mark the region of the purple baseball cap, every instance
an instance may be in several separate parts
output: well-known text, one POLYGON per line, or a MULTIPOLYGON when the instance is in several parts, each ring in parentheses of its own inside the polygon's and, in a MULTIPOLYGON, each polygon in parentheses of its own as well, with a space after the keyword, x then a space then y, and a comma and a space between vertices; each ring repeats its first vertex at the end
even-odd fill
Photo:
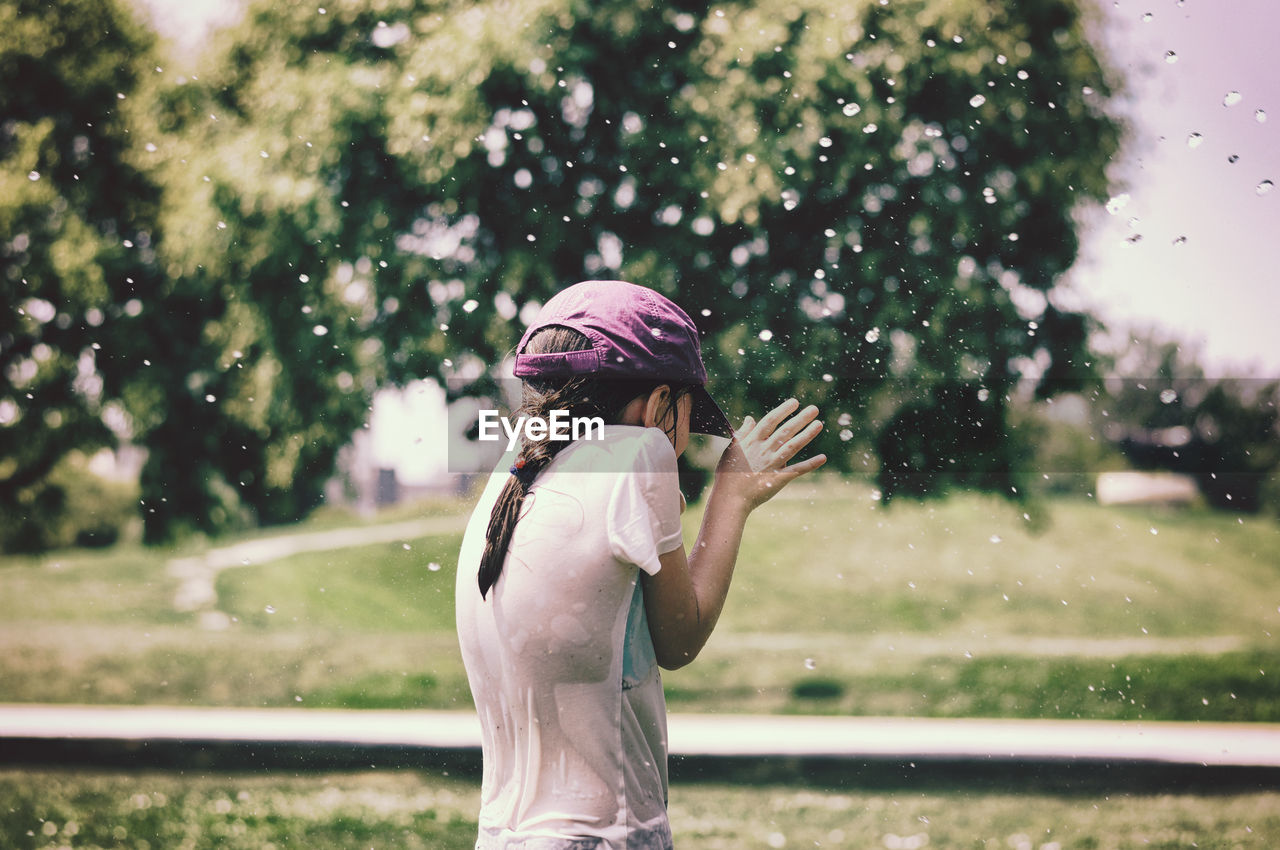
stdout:
POLYGON ((688 315, 672 301, 650 288, 622 281, 584 281, 565 288, 548 300, 523 336, 516 350, 514 373, 519 378, 565 377, 586 374, 665 380, 677 385, 693 385, 690 431, 703 434, 732 437, 732 428, 726 415, 705 390, 706 370, 702 361, 697 328, 688 315), (591 340, 591 349, 564 353, 524 354, 531 337, 538 331, 553 325, 577 330, 591 340))

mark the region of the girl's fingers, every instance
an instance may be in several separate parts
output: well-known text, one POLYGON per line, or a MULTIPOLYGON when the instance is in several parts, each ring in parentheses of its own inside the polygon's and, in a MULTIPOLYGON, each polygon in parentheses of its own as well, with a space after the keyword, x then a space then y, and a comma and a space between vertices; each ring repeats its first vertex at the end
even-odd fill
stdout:
POLYGON ((793 457, 810 442, 822 431, 823 425, 820 421, 811 421, 805 428, 780 447, 779 454, 785 461, 793 457))
POLYGON ((787 483, 822 466, 827 460, 826 455, 820 454, 784 468, 787 483))
POLYGON ((805 430, 817 418, 819 411, 815 405, 809 405, 784 423, 775 431, 772 437, 771 446, 777 451, 783 451, 788 443, 794 437, 805 430))
POLYGON ((756 427, 761 439, 766 438, 774 432, 782 421, 798 409, 800 404, 798 400, 791 398, 776 407, 764 416, 756 427))

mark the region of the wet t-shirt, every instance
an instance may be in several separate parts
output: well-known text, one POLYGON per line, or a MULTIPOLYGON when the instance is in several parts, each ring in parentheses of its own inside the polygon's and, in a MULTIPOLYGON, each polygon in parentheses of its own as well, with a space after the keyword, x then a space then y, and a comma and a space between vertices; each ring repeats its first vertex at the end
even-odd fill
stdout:
POLYGON ((666 810, 667 758, 665 701, 644 611, 640 570, 653 574, 660 570, 659 555, 683 546, 675 451, 661 429, 606 425, 603 439, 579 440, 564 448, 535 480, 526 497, 499 580, 482 601, 476 578, 492 506, 509 476, 504 467, 492 476, 468 525, 461 548, 456 589, 458 635, 472 693, 481 722, 484 767, 477 848, 495 850, 666 850, 672 846, 666 810))

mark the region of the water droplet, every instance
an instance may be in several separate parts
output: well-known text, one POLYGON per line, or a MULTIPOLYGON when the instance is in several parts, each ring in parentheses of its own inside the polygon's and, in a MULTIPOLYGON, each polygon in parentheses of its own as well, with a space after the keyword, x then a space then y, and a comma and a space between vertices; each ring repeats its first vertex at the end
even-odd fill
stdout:
POLYGON ((1257 185, 1256 190, 1257 195, 1262 196, 1267 194, 1273 190, 1274 184, 1272 180, 1267 179, 1262 181, 1257 185))
POLYGON ((874 327, 866 332, 865 337, 866 341, 873 344, 879 340, 881 333, 880 329, 878 327, 874 327))
POLYGON ((277 609, 272 605, 268 605, 264 607, 264 612, 270 615, 276 613, 277 609))
POLYGON ((1202 698, 1202 704, 1206 706, 1209 705, 1209 700, 1206 698, 1202 698))
POLYGON ((213 394, 207 394, 205 397, 205 402, 212 403, 216 401, 216 396, 213 394))
POLYGON ((1238 154, 1233 154, 1228 157, 1228 162, 1232 164, 1238 162, 1240 158, 1238 154))
POLYGON ((1166 63, 1171 64, 1176 63, 1178 59, 1177 54, 1173 51, 1167 51, 1165 55, 1165 59, 1166 63))
POLYGON ((971 107, 981 107, 986 101, 985 95, 977 94, 970 98, 969 103, 971 107))
POLYGON ((1145 23, 1150 23, 1154 19, 1154 15, 1149 12, 1142 15, 1142 21, 1145 23))
POLYGON ((1020 69, 1017 74, 1018 79, 1025 81, 1029 79, 1029 72, 1024 69, 1020 69))
POLYGON ((313 334, 319 337, 327 335, 329 330, 326 326, 322 325, 316 325, 313 329, 313 334))
POLYGON ((845 104, 842 110, 844 115, 851 117, 855 116, 861 112, 861 108, 859 104, 850 102, 845 104))
POLYGON ((1224 96, 1223 103, 1223 107, 1230 107, 1236 105, 1242 100, 1242 94, 1238 91, 1231 91, 1224 96))
POLYGON ((808 670, 815 670, 817 665, 815 659, 809 658, 804 659, 804 667, 808 670))
POLYGON ((1257 109, 1255 112, 1255 120, 1259 123, 1265 123, 1267 117, 1266 112, 1262 109, 1257 109))
POLYGON ((1157 528, 1153 527, 1150 528, 1150 533, 1154 536, 1158 535, 1159 532, 1157 528))
POLYGON ((1162 390, 1159 396, 1161 402, 1166 405, 1174 403, 1178 398, 1178 393, 1173 388, 1168 388, 1163 390, 1162 390))
POLYGON ((260 156, 265 159, 269 157, 269 153, 264 150, 260 152, 260 156))
POLYGON ((766 342, 770 341, 773 337, 773 332, 768 329, 764 329, 759 332, 758 336, 760 340, 766 342))
POLYGON ((1177 237, 1173 240, 1173 245, 1185 245, 1189 239, 1184 235, 1177 237))
POLYGON ((441 564, 437 562, 430 562, 427 567, 430 572, 436 572, 441 570, 441 564))
POLYGON ((1187 145, 1189 149, 1194 149, 1200 146, 1203 141, 1203 135, 1197 132, 1192 132, 1187 139, 1187 145))
POLYGON ((409 551, 412 549, 411 544, 407 543, 403 543, 402 548, 407 551, 409 551))
POLYGON ((28 173, 28 179, 33 182, 38 181, 42 175, 37 171, 33 170, 28 173))
POLYGON ((989 543, 990 542, 994 544, 1002 543, 1002 538, 997 534, 992 534, 989 539, 989 543))

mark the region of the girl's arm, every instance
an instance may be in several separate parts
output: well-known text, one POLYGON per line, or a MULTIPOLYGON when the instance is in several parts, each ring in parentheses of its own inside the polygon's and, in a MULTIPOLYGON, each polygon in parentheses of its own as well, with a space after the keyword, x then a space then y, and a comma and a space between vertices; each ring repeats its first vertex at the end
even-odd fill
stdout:
POLYGON ((817 407, 810 406, 798 412, 799 402, 791 398, 755 423, 749 416, 719 460, 697 540, 688 557, 682 547, 660 556, 661 569, 654 575, 642 574, 646 612, 658 662, 665 669, 676 669, 692 661, 709 638, 725 602, 747 518, 753 510, 777 493, 789 482, 821 466, 827 458, 821 454, 788 467, 787 463, 821 431, 817 407))

